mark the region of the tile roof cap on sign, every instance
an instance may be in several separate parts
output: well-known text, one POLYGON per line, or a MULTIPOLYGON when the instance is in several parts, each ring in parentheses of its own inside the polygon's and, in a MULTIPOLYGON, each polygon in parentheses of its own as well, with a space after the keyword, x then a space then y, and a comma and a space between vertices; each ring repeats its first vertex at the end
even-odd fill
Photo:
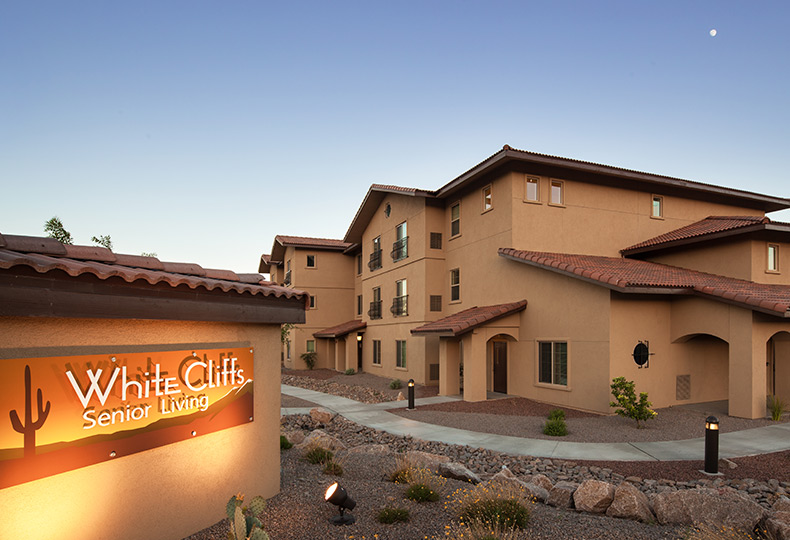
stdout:
POLYGON ((716 239, 739 234, 746 234, 764 230, 782 231, 790 234, 790 224, 771 221, 768 217, 758 216, 710 216, 702 220, 655 237, 621 250, 622 255, 627 256, 716 239))
POLYGON ((574 170, 586 174, 590 182, 593 176, 622 179, 651 190, 660 188, 661 191, 678 191, 685 194, 695 193, 697 197, 727 201, 734 205, 760 209, 766 212, 790 208, 790 199, 761 194, 694 181, 585 161, 516 149, 505 144, 502 149, 457 177, 436 191, 436 196, 442 198, 449 196, 493 170, 507 163, 516 162, 528 163, 565 170, 574 170))
POLYGON ((435 198, 435 192, 421 189, 404 187, 391 185, 372 184, 365 196, 344 237, 344 241, 354 244, 361 244, 362 234, 383 200, 389 194, 417 197, 431 198, 435 198))
POLYGON ((238 274, 229 270, 204 269, 197 264, 185 263, 161 262, 157 258, 114 253, 108 249, 99 247, 65 245, 52 238, 30 237, 0 234, 0 258, 0 269, 7 270, 16 267, 27 267, 42 275, 59 270, 73 277, 88 274, 93 275, 103 281, 115 277, 120 278, 127 283, 141 282, 153 285, 164 283, 174 288, 184 285, 194 290, 219 291, 226 293, 261 295, 267 297, 299 299, 306 307, 309 303, 309 295, 302 291, 273 285, 258 274, 238 274))
POLYGON ((356 319, 335 326, 324 329, 314 333, 313 336, 317 338, 335 338, 344 336, 352 332, 362 330, 366 328, 366 322, 356 319))
POLYGON ((411 330, 411 334, 441 334, 457 336, 501 318, 526 309, 527 303, 526 299, 515 302, 495 305, 470 308, 460 312, 426 324, 411 330))
POLYGON ((790 318, 790 285, 763 284, 652 262, 631 259, 584 255, 539 252, 518 250, 510 248, 499 248, 499 256, 555 272, 624 293, 655 294, 692 294, 736 305, 775 316, 790 318))

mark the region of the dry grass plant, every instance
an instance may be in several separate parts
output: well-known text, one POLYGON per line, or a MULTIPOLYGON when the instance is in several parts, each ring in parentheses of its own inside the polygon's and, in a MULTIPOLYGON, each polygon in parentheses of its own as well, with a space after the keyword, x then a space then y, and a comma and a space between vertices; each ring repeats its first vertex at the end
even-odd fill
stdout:
POLYGON ((427 468, 417 467, 409 470, 408 477, 408 487, 406 491, 406 497, 417 502, 426 502, 439 500, 443 495, 446 482, 446 478, 439 476, 435 473, 427 468))
POLYGON ((476 485, 472 489, 464 488, 457 490, 450 497, 449 504, 455 505, 455 510, 462 522, 487 524, 490 528, 497 525, 503 530, 508 529, 516 529, 525 527, 530 518, 532 505, 536 502, 526 489, 514 482, 506 481, 490 481, 476 485))
POLYGON ((386 476, 389 481, 400 484, 407 484, 409 483, 412 471, 419 468, 419 464, 408 454, 401 454, 396 457, 392 468, 387 471, 386 476))
POLYGON ((774 395, 770 395, 769 398, 768 407, 771 414, 771 419, 774 421, 780 421, 784 413, 788 411, 787 404, 780 398, 774 395))
POLYGON ((323 465, 330 461, 334 458, 334 453, 330 450, 321 446, 321 444, 315 441, 311 441, 305 449, 304 458, 307 461, 312 464, 319 464, 323 465))
POLYGON ((449 540, 518 540, 520 535, 518 529, 505 526, 497 522, 492 523, 478 520, 473 520, 468 523, 457 523, 452 525, 449 530, 447 535, 449 540))
POLYGON ((687 540, 775 540, 773 536, 765 529, 760 529, 750 532, 739 529, 721 526, 715 526, 707 524, 701 524, 690 530, 689 535, 684 538, 687 540))

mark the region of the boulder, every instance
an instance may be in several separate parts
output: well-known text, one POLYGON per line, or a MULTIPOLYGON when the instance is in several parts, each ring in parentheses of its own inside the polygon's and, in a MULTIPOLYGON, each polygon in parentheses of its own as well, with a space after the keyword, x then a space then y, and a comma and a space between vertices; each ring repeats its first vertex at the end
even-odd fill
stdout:
POLYGON ((611 484, 598 480, 591 479, 583 481, 573 494, 573 500, 576 509, 592 513, 604 513, 608 509, 614 498, 615 492, 615 487, 611 484))
POLYGON ((780 496, 775 502, 772 507, 773 512, 790 512, 790 498, 784 496, 780 496))
POLYGON ((774 512, 764 521, 764 528, 771 534, 770 538, 777 540, 790 540, 790 512, 782 511, 774 512))
POLYGON ((752 500, 745 496, 731 489, 707 489, 683 490, 673 492, 659 493, 653 497, 652 504, 658 521, 662 524, 706 524, 717 527, 728 527, 752 530, 763 517, 765 510, 752 500))
POLYGON ((552 506, 563 508, 573 508, 573 494, 580 484, 566 481, 558 481, 549 492, 547 503, 552 506))
POLYGON ((448 462, 444 463, 440 463, 438 469, 438 474, 444 477, 469 482, 473 484, 477 484, 481 482, 480 477, 464 466, 455 462, 448 462))
POLYGON ((546 475, 542 474, 537 474, 532 477, 531 482, 532 483, 542 488, 548 492, 553 488, 553 482, 546 475))
POLYGON ((328 424, 333 420, 336 415, 337 414, 322 407, 318 407, 311 409, 309 414, 314 421, 320 424, 328 424))
POLYGON ((612 503, 606 511, 606 516, 637 520, 644 522, 653 522, 656 518, 651 510, 647 496, 631 483, 626 481, 617 486, 612 503))
POLYGON ((299 430, 290 430, 282 432, 282 436, 283 434, 289 442, 294 445, 298 445, 304 441, 305 435, 303 431, 299 430))
POLYGON ((346 453, 348 455, 360 454, 364 454, 385 455, 391 453, 391 452, 388 446, 381 444, 367 444, 354 447, 348 449, 346 453))
POLYGON ((419 468, 426 468, 436 470, 441 463, 446 463, 450 462, 449 456, 413 450, 406 453, 404 458, 412 465, 419 468))
POLYGON ((402 401, 406 399, 403 394, 402 392, 403 391, 399 392, 396 398, 396 401, 402 401))
POLYGON ((545 504, 549 497, 549 491, 540 486, 530 482, 523 482, 522 485, 527 491, 531 497, 545 504))
POLYGON ((499 472, 497 472, 490 480, 507 480, 516 479, 514 474, 508 467, 503 465, 499 472))
POLYGON ((297 448, 307 448, 313 445, 317 445, 335 452, 339 450, 346 449, 346 445, 342 441, 320 429, 317 429, 309 433, 301 443, 297 445, 297 448))

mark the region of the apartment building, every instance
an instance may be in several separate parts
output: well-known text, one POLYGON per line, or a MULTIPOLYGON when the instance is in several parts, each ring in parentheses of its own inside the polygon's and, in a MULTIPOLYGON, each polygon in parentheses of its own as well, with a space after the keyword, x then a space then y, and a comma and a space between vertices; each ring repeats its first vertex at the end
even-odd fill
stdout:
MULTIPOLYGON (((764 416, 767 394, 790 399, 790 224, 773 222, 765 214, 790 207, 788 199, 504 147, 498 152, 435 191, 373 184, 367 193, 342 240, 301 239, 301 247, 275 240, 269 265, 273 281, 313 292, 313 280, 323 274, 319 296, 333 289, 339 302, 295 332, 296 348, 316 347, 321 367, 360 369, 387 377, 439 385, 440 394, 462 394, 465 400, 480 401, 492 390, 585 410, 609 412, 611 378, 622 376, 635 381, 638 390, 648 392, 655 407, 728 399, 730 414, 750 418, 764 416), (333 267, 296 274, 292 264, 306 265, 308 255, 338 258, 333 267)), ((288 366, 301 367, 292 357, 288 366)))

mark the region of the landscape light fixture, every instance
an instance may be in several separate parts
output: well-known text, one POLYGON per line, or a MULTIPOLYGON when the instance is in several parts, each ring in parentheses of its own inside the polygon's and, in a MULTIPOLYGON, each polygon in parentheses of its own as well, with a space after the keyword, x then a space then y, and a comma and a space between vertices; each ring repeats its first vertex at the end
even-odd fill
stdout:
POLYGON ((718 475, 719 431, 719 422, 717 418, 713 416, 708 416, 705 422, 705 446, 704 473, 712 475, 718 475))
POLYGON ((353 510, 357 503, 349 496, 345 489, 336 482, 327 488, 325 495, 325 500, 338 507, 339 511, 339 515, 334 516, 329 520, 335 525, 346 525, 355 523, 355 516, 343 514, 345 510, 353 510))
POLYGON ((414 396, 415 391, 414 386, 415 384, 413 379, 409 379, 408 384, 408 410, 415 410, 415 394, 414 396))

